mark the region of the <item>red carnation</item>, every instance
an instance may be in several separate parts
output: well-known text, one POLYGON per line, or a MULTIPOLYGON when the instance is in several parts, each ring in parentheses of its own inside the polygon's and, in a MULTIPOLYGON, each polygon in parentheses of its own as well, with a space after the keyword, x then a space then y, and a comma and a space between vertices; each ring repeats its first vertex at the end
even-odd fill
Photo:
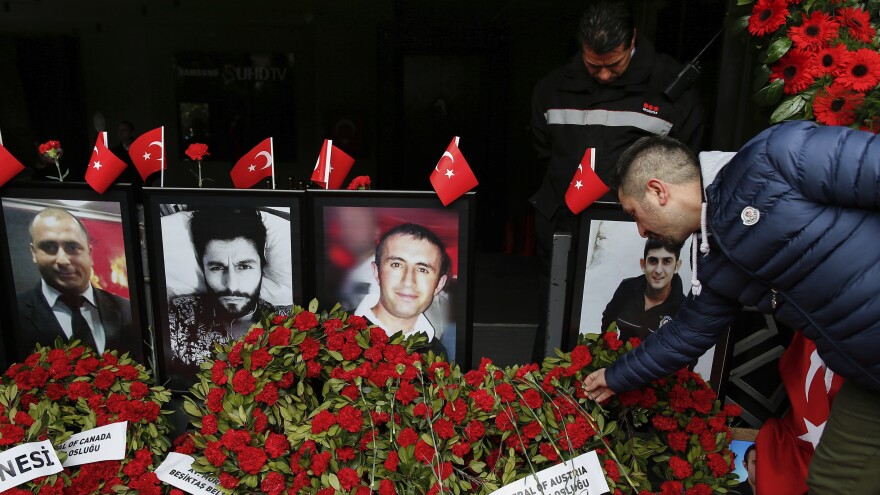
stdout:
POLYGON ((400 431, 397 438, 398 444, 402 447, 406 447, 414 444, 419 440, 419 436, 413 429, 408 427, 400 431))
POLYGON ((344 344, 340 351, 344 360, 350 361, 354 361, 361 355, 362 349, 358 344, 351 342, 344 344))
POLYGON ((681 495, 684 490, 683 484, 678 481, 665 481, 661 486, 661 495, 681 495))
POLYGON ((70 384, 68 389, 67 394, 70 399, 75 402, 80 397, 88 399, 93 393, 92 387, 89 383, 80 381, 81 382, 74 382, 70 384))
POLYGON ((278 399, 278 394, 277 389, 275 385, 271 383, 267 383, 260 392, 255 398, 256 401, 264 403, 270 406, 274 405, 278 399))
POLYGON ((316 357, 320 349, 320 345, 318 341, 310 337, 306 337, 300 344, 300 348, 302 356, 304 360, 310 360, 316 357))
POLYGON ((313 361, 308 361, 306 364, 306 378, 316 378, 320 376, 322 369, 320 363, 313 361))
POLYGON ((399 464, 399 456, 396 451, 390 451, 388 456, 383 465, 387 469, 392 472, 396 472, 399 464))
POLYGON ((185 152, 185 154, 195 161, 200 161, 206 156, 210 156, 207 145, 202 143, 193 143, 188 146, 185 152))
POLYGON ((16 444, 24 439, 24 430, 19 426, 8 424, 0 425, 0 446, 16 444))
POLYGON ((742 414, 742 408, 737 405, 732 403, 724 404, 723 410, 724 414, 730 417, 736 417, 742 414))
POLYGON ((433 427, 434 431, 440 439, 447 439, 453 437, 455 433, 453 425, 449 420, 443 419, 442 418, 434 422, 433 427))
POLYGON ((279 457, 285 454, 289 450, 290 444, 285 435, 271 432, 266 440, 265 445, 266 452, 273 458, 279 457))
POLYGON ((848 28, 849 35, 854 39, 864 43, 871 43, 877 33, 870 22, 870 14, 861 7, 847 7, 838 12, 842 20, 842 24, 848 28))
POLYGON ((225 371, 227 367, 226 362, 221 360, 218 360, 213 363, 211 374, 212 380, 216 385, 224 385, 227 381, 227 377, 225 371))
POLYGON ((477 408, 486 412, 489 412, 493 410, 495 406, 495 401, 494 397, 489 394, 488 391, 482 389, 479 389, 471 391, 470 396, 477 408))
POLYGON ((221 472, 219 479, 222 487, 229 489, 233 489, 237 487, 240 481, 237 477, 225 472, 221 472))
POLYGON ((269 495, 280 495, 285 489, 285 479, 283 475, 277 472, 272 471, 264 478, 260 486, 263 492, 267 493, 269 495))
POLYGON ((792 26, 787 33, 792 40, 795 47, 803 50, 816 51, 825 46, 833 39, 836 38, 839 27, 838 23, 823 11, 817 10, 812 13, 809 17, 805 14, 802 15, 802 25, 798 26, 792 26))
POLYGON ((217 413, 224 409, 223 408, 223 401, 225 394, 225 390, 220 388, 214 388, 209 390, 207 397, 207 406, 210 411, 217 413))
POLYGON ((208 442, 204 452, 206 457, 211 464, 215 466, 221 466, 226 459, 226 455, 222 450, 220 442, 208 442))
POLYGON ((530 409, 536 409, 540 407, 543 403, 543 399, 538 391, 534 389, 528 389, 522 393, 521 403, 526 407, 530 409))
POLYGON ((255 370, 263 368, 270 363, 273 359, 269 352, 266 348, 259 348, 252 352, 250 356, 251 362, 251 370, 255 370))
POLYGON ((311 329, 318 325, 318 321, 315 314, 309 311, 304 311, 295 316, 293 327, 298 329, 302 331, 306 331, 311 329))
POLYGON ((724 459, 724 457, 717 453, 709 453, 707 457, 707 466, 711 469, 713 477, 720 478, 727 474, 731 469, 732 466, 724 459))
POLYGON ((476 420, 472 420, 465 429, 465 434, 470 442, 474 442, 482 438, 485 433, 485 428, 484 424, 480 421, 476 420))
POLYGON ((394 485, 392 481, 386 478, 380 481, 379 491, 379 495, 396 495, 396 491, 394 485))
POLYGON ((233 366, 238 366, 242 364, 241 352, 242 352, 244 344, 241 342, 236 342, 228 354, 228 359, 229 363, 233 366))
POLYGON ((469 452, 471 448, 471 444, 466 442, 457 442, 451 446, 450 450, 452 454, 458 457, 462 458, 469 452))
POLYGON ((370 190, 371 181, 369 176, 356 176, 347 187, 348 190, 370 190))
POLYGON ((222 436, 220 441, 222 445, 232 452, 240 453, 250 442, 252 437, 246 430, 238 430, 228 429, 222 436))
POLYGON ((342 488, 347 492, 357 485, 358 485, 360 481, 360 477, 354 469, 347 467, 338 470, 337 477, 342 488))
POLYGON ((248 370, 238 370, 233 378, 233 390, 242 395, 247 395, 251 393, 255 390, 256 379, 248 370))
POLYGON ((796 94, 806 89, 813 84, 815 76, 813 73, 817 64, 815 60, 816 54, 797 49, 791 49, 777 62, 771 66, 771 72, 770 81, 780 79, 784 80, 784 94, 796 94))
POLYGON ((264 329, 260 327, 254 327, 247 333, 244 339, 243 339, 245 343, 253 345, 257 343, 257 342, 265 333, 264 329))
POLYGON ((118 368, 117 376, 129 381, 132 381, 137 379, 139 375, 137 368, 131 365, 123 365, 118 368))
POLYGON ((514 426, 515 414, 511 408, 508 406, 503 408, 498 413, 495 418, 495 423, 499 430, 504 431, 510 431, 514 430, 514 426))
POLYGON ((428 420, 433 414, 433 410, 423 402, 415 405, 413 409, 413 415, 416 417, 422 417, 428 420))
POLYGON ((705 431, 699 435, 700 443, 703 449, 710 452, 716 449, 716 434, 709 431, 705 431))
POLYGON ((341 409, 337 415, 337 422, 342 428, 352 433, 355 433, 360 431, 363 425, 363 415, 361 411, 355 408, 350 405, 346 405, 341 409))
POLYGON ((312 419, 311 432, 314 434, 320 433, 329 429, 334 424, 336 424, 336 416, 326 410, 322 410, 312 419))
POLYGON ((422 440, 418 440, 415 447, 414 453, 415 459, 420 461, 426 465, 431 464, 436 453, 435 449, 422 440))
POLYGON ((467 406, 464 400, 460 398, 458 398, 446 404, 443 411, 446 416, 456 423, 461 423, 467 414, 467 406))
MULTIPOLYGON (((290 344, 291 330, 287 328, 282 326, 278 326, 273 329, 269 335, 268 342, 269 346, 277 347, 278 346, 286 346, 290 344)), ((281 318, 283 319, 283 315, 281 318)))
POLYGON ((656 415, 652 418, 652 422, 655 428, 661 431, 672 431, 678 429, 678 421, 674 418, 656 415))
POLYGON ((532 421, 524 426, 522 429, 522 435, 529 439, 533 439, 539 434, 543 431, 543 429, 538 421, 532 421))
POLYGON ((557 461, 559 457, 554 447, 549 443, 541 443, 539 446, 539 453, 552 462, 557 461))
POLYGON ((613 332, 606 332, 601 335, 603 339, 611 350, 615 351, 619 350, 623 343, 619 338, 617 334, 613 332))
POLYGON ((693 470, 691 464, 685 460, 680 458, 674 455, 669 461, 669 465, 675 477, 682 480, 689 477, 693 474, 693 470))
POLYGON ((786 0, 759 0, 754 6, 748 22, 748 32, 754 36, 763 36, 772 33, 784 24, 789 14, 786 0))
POLYGON ((406 405, 412 402, 419 395, 415 388, 411 383, 406 381, 402 381, 399 388, 396 393, 395 397, 401 404, 406 405))
POLYGON ((870 48, 862 48, 858 50, 850 53, 844 62, 840 77, 836 80, 842 85, 848 87, 856 91, 868 91, 874 88, 880 81, 880 53, 870 48))
POLYGON ((311 456, 311 463, 310 468, 315 475, 320 475, 326 470, 329 465, 332 456, 330 452, 322 452, 320 453, 316 453, 311 456))
POLYGON ((114 373, 108 370, 102 369, 96 375, 94 381, 95 387, 101 390, 105 391, 109 389, 115 381, 115 377, 114 373))
POLYGON ((619 468, 617 464, 614 460, 609 458, 604 460, 604 466, 603 466, 608 478, 609 478, 615 483, 619 480, 620 476, 619 468))
POLYGON ((669 433, 667 437, 667 442, 672 449, 679 452, 684 452, 687 447, 689 439, 689 435, 683 431, 677 430, 669 433))
POLYGON ((267 461, 267 457, 263 450, 253 447, 245 447, 238 454, 238 460, 240 468, 245 472, 249 474, 256 474, 260 471, 267 461))
POLYGON ((515 391, 511 385, 507 383, 500 383, 495 388, 495 392, 498 396, 503 402, 513 402, 516 398, 515 391))
POLYGON ((703 483, 699 483, 688 489, 687 488, 686 495, 712 495, 713 491, 711 487, 703 483))
POLYGON ((207 415, 202 418, 202 423, 201 434, 205 436, 212 435, 218 431, 218 420, 215 415, 211 414, 212 415, 207 415))
POLYGON ((149 387, 145 383, 141 382, 133 382, 130 386, 130 394, 132 398, 137 399, 141 399, 147 396, 149 392, 149 387))

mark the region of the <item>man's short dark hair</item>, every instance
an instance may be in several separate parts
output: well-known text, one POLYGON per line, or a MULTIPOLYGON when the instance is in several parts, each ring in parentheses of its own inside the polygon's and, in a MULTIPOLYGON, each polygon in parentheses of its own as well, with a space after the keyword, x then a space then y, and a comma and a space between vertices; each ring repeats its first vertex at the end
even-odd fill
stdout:
POLYGON ((441 261, 439 276, 446 275, 450 267, 451 261, 449 256, 446 251, 446 247, 442 240, 432 231, 420 225, 411 223, 405 223, 397 226, 389 230, 382 235, 378 244, 375 255, 375 262, 377 266, 381 268, 381 256, 388 239, 395 235, 399 235, 412 237, 417 240, 425 240, 439 248, 441 261))
POLYGON ((662 239, 654 237, 649 237, 646 241, 643 254, 643 259, 647 259, 649 251, 657 249, 662 249, 674 255, 676 261, 678 261, 680 257, 680 252, 683 244, 673 243, 666 239, 662 239))
POLYGON ((259 211, 253 208, 209 207, 194 210, 190 222, 190 229, 199 264, 202 264, 207 242, 214 240, 230 241, 239 238, 243 238, 252 242, 259 254, 262 266, 266 266, 265 252, 266 236, 266 229, 259 211))
POLYGON ((700 178, 699 164, 695 155, 686 145, 675 139, 664 136, 647 136, 639 139, 621 154, 609 180, 609 187, 616 192, 637 199, 644 197, 646 182, 652 178, 657 178, 673 184, 684 184, 700 178))
POLYGON ((47 207, 36 214, 30 223, 28 228, 31 239, 33 239, 33 233, 34 225, 38 218, 44 218, 49 217, 58 219, 67 218, 72 218, 78 225, 85 237, 88 243, 92 244, 92 239, 84 225, 80 219, 65 209, 56 207, 47 207))
POLYGON ((748 460, 749 453, 756 449, 756 444, 752 443, 746 450, 743 457, 743 461, 745 464, 748 460))
POLYGON ((631 48, 634 30, 633 13, 630 3, 625 0, 599 0, 591 3, 585 10, 581 19, 578 34, 578 40, 582 46, 586 45, 593 51, 600 55, 610 52, 622 44, 625 49, 631 48))

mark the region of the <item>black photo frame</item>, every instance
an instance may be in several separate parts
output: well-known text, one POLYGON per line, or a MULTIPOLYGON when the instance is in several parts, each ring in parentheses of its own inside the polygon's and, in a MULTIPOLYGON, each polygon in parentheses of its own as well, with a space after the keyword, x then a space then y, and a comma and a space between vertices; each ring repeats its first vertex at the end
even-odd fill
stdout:
MULTIPOLYGON (((602 333, 607 329, 602 327, 603 313, 619 288, 625 280, 646 276, 639 265, 644 253, 646 239, 641 238, 632 218, 624 212, 618 203, 596 202, 580 214, 570 296, 570 322, 567 338, 569 342, 574 342, 579 333, 602 333)), ((724 338, 698 360, 694 368, 718 393, 726 377, 726 348, 730 339, 724 338)), ((691 273, 690 258, 690 237, 678 253, 681 265, 677 273, 685 298, 689 294, 691 273)), ((673 312, 666 317, 675 316, 673 312)))
POLYGON ((373 256, 379 237, 391 228, 408 223, 418 224, 435 233, 445 245, 451 262, 445 285, 422 314, 427 318, 448 354, 447 358, 465 368, 471 363, 472 343, 472 330, 474 211, 475 193, 468 193, 445 208, 433 192, 399 191, 328 191, 319 190, 308 193, 312 224, 312 259, 310 278, 314 281, 315 295, 325 306, 340 302, 345 310, 356 313, 357 306, 369 306, 372 299, 378 304, 380 289, 372 270, 373 257, 368 253, 357 258, 345 244, 364 243, 365 247, 371 244, 373 256), (361 231, 360 239, 343 241, 339 233, 361 231), (345 229, 341 222, 346 222, 351 228, 345 229), (353 291, 348 289, 354 285, 360 287, 353 291), (375 228, 365 227, 374 222, 375 228))
MULTIPOLYGON (((6 307, 2 322, 4 346, 11 363, 27 357, 32 344, 53 345, 56 337, 71 331, 72 315, 53 288, 79 284, 86 263, 91 263, 90 278, 91 304, 83 303, 82 312, 92 329, 98 351, 112 349, 129 353, 133 359, 148 366, 152 343, 144 318, 146 311, 141 248, 134 195, 130 185, 113 185, 101 195, 84 183, 24 183, 7 184, 0 193, 0 245, 7 254, 2 258, 3 288, 6 307), (54 248, 50 247, 40 255, 40 263, 35 266, 39 255, 31 249, 30 224, 39 212, 48 207, 59 208, 74 216, 87 233, 89 242, 88 261, 54 260, 47 253, 54 248), (41 272, 54 279, 54 283, 45 283, 41 272), (46 293, 57 302, 51 307, 46 298, 46 293), (94 332, 98 320, 102 331, 94 332)), ((67 239, 43 237, 51 240, 49 245, 68 251, 62 246, 67 239)), ((51 222, 63 221, 52 217, 51 222)))
MULTIPOLYGON (((213 357, 215 342, 239 339, 264 312, 285 313, 293 304, 302 305, 306 293, 302 242, 306 231, 302 226, 302 206, 304 193, 300 191, 144 188, 144 198, 152 280, 153 308, 160 368, 172 391, 186 391, 195 383, 200 361, 213 357), (207 278, 202 263, 198 261, 190 227, 193 215, 211 215, 234 208, 259 216, 256 224, 265 227, 264 253, 232 241, 225 245, 235 255, 248 250, 256 254, 246 262, 234 259, 225 266, 215 265, 207 278), (236 318, 223 308, 226 303, 243 308, 251 302, 228 302, 259 299, 253 313, 236 318), (252 273, 254 267, 260 268, 256 279, 249 275, 244 285, 214 277, 223 272, 252 273)), ((214 226, 225 235, 237 225, 253 229, 252 217, 226 217, 202 224, 214 226)))

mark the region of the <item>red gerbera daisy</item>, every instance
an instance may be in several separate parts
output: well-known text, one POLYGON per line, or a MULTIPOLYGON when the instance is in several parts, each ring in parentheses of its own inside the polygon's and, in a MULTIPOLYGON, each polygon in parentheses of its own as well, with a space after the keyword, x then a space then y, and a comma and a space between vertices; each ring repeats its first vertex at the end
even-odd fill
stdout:
POLYGON ((866 43, 870 43, 876 34, 875 30, 870 23, 870 13, 859 7, 847 7, 838 12, 842 20, 842 24, 848 28, 849 35, 854 39, 866 43))
POLYGON ((851 88, 856 91, 868 91, 874 88, 880 81, 880 53, 876 52, 869 48, 863 48, 854 52, 850 52, 844 62, 843 68, 838 80, 843 85, 851 88))
POLYGON ((789 29, 788 34, 794 44, 794 46, 805 50, 816 51, 825 46, 833 39, 837 37, 839 26, 837 22, 830 16, 826 13, 821 11, 814 11, 808 18, 805 13, 802 17, 803 23, 799 26, 794 26, 789 29))
POLYGON ((844 87, 838 84, 833 84, 817 92, 813 102, 813 111, 817 121, 825 125, 844 126, 851 125, 855 120, 855 111, 864 102, 864 95, 844 87))
POLYGON ((844 60, 846 59, 848 51, 845 45, 838 44, 833 46, 824 48, 817 53, 817 63, 816 68, 820 74, 824 74, 839 75, 842 71, 844 60))
POLYGON ((784 24, 789 13, 787 7, 786 0, 758 0, 752 10, 752 14, 749 19, 748 30, 753 36, 763 36, 775 31, 784 24))
POLYGON ((770 82, 779 79, 784 79, 784 94, 796 94, 808 88, 814 81, 815 77, 814 73, 815 59, 816 54, 796 49, 791 49, 776 63, 771 66, 771 71, 770 82))

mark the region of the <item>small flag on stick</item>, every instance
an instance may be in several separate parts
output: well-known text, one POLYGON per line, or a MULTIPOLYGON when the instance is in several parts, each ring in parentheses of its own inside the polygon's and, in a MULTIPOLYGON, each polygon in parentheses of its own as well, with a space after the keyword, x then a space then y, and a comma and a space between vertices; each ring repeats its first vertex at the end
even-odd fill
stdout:
POLYGON ((478 185, 478 181, 461 152, 459 148, 459 137, 455 136, 441 157, 430 177, 431 184, 444 206, 448 205, 478 185))

